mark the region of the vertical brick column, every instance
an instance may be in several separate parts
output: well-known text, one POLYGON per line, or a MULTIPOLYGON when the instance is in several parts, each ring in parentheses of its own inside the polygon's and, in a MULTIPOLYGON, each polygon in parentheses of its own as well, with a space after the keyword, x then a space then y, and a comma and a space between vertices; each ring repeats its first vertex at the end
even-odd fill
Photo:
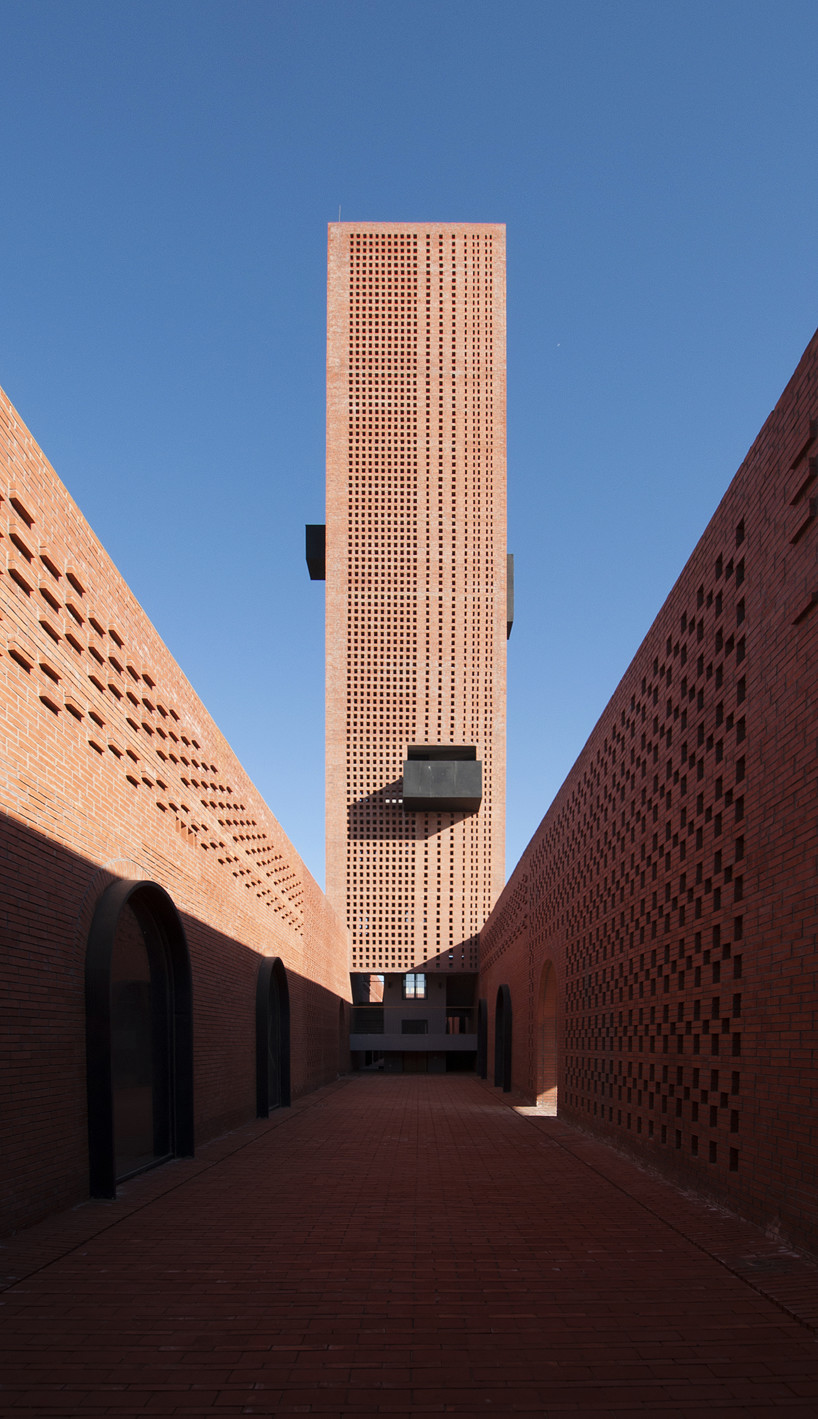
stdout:
POLYGON ((404 971, 419 966, 463 972, 477 969, 477 935, 503 883, 506 667, 505 232, 501 225, 337 223, 329 228, 327 482, 327 874, 329 897, 350 928, 353 971, 404 971), (411 744, 473 745, 483 765, 483 799, 478 812, 407 813, 401 802, 402 765, 411 744))

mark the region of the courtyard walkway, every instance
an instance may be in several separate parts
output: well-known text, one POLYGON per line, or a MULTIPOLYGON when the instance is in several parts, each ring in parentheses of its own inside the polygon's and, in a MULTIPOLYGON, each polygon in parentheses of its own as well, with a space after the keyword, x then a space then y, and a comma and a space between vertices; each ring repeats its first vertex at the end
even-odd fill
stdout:
POLYGON ((470 1077, 353 1076, 307 1097, 288 1110, 209 1145, 196 1156, 132 1180, 115 1203, 91 1203, 36 1227, 0 1251, 7 1289, 1 1297, 2 1415, 308 1416, 359 1419, 372 1415, 594 1415, 762 1419, 783 1410, 818 1415, 818 1269, 733 1217, 687 1197, 556 1119, 512 1107, 498 1092, 470 1077))

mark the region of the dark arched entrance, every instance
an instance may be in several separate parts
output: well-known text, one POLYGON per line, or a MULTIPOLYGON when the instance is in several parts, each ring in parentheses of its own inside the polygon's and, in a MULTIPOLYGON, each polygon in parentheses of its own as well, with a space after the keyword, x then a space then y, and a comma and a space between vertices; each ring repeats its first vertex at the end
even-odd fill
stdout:
POLYGON ((488 1075, 488 1010, 487 1001, 482 998, 478 1000, 477 1023, 477 1073, 479 1078, 486 1079, 488 1075))
POLYGON ((193 1155, 193 1085, 192 984, 187 944, 179 914, 166 891, 153 882, 119 881, 108 887, 99 900, 91 923, 86 956, 86 1044, 90 1195, 114 1198, 117 1182, 170 1157, 193 1155))
POLYGON ((557 1035, 557 982, 555 969, 551 961, 545 961, 541 973, 537 1005, 536 1034, 536 1098, 538 1103, 556 1113, 558 1068, 557 1035))
POLYGON ((347 1006, 345 1000, 340 1000, 338 1016, 338 1071, 340 1076, 349 1073, 350 1067, 349 1024, 347 1006))
POLYGON ((291 1104, 290 1065, 290 1018, 289 995, 286 971, 279 958, 263 958, 260 963, 257 980, 256 1009, 257 1117, 267 1117, 271 1110, 291 1104))
POLYGON ((512 1012, 510 991, 508 985, 503 984, 498 989, 495 1010, 495 1057, 494 1084, 507 1092, 511 1091, 512 1060, 512 1012))

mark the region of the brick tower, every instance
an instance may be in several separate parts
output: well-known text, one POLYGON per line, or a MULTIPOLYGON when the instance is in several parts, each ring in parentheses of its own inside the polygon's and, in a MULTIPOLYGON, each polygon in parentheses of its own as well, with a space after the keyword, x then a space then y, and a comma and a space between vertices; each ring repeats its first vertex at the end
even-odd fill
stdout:
POLYGON ((478 934, 504 884, 506 640, 510 622, 506 534, 505 229, 502 225, 334 223, 329 226, 328 285, 326 597, 327 893, 351 931, 351 969, 362 999, 377 999, 360 984, 383 976, 383 1003, 368 1022, 386 1036, 376 1044, 388 1068, 452 1068, 446 1056, 474 1049, 474 995, 478 934))

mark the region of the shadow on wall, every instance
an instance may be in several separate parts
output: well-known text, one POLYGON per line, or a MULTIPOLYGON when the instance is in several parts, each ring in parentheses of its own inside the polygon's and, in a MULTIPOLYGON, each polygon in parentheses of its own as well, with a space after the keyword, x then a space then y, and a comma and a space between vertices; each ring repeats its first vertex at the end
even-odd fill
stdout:
MULTIPOLYGON (((431 953, 424 957, 416 957, 412 969, 434 975, 439 972, 465 974, 478 978, 478 962, 479 932, 469 937, 459 940, 443 951, 431 953)), ((379 973, 386 975, 403 974, 403 970, 397 971, 394 966, 385 965, 378 968, 379 973)), ((355 1003, 373 1003, 381 998, 367 995, 355 1003)), ((361 974, 371 974, 372 968, 368 971, 361 974)))
POLYGON ((428 840, 473 814, 469 811, 425 812, 409 812, 402 809, 403 779, 399 778, 348 806, 348 836, 350 840, 381 840, 385 837, 398 840, 428 840))
POLYGON ((0 1065, 10 1103, 0 1122, 0 1189, 4 1198, 0 1230, 6 1232, 94 1195, 113 1196, 117 1181, 165 1159, 190 1154, 194 1145, 235 1127, 335 1078, 348 1053, 346 1004, 333 992, 177 908, 170 893, 144 876, 144 865, 121 858, 109 871, 0 813, 0 898, 3 902, 4 941, 0 971, 9 1027, 0 1046, 0 1065))
POLYGON ((477 974, 476 960, 479 941, 479 932, 453 944, 449 949, 426 956, 422 961, 417 961, 415 968, 429 972, 439 969, 471 973, 477 974))

